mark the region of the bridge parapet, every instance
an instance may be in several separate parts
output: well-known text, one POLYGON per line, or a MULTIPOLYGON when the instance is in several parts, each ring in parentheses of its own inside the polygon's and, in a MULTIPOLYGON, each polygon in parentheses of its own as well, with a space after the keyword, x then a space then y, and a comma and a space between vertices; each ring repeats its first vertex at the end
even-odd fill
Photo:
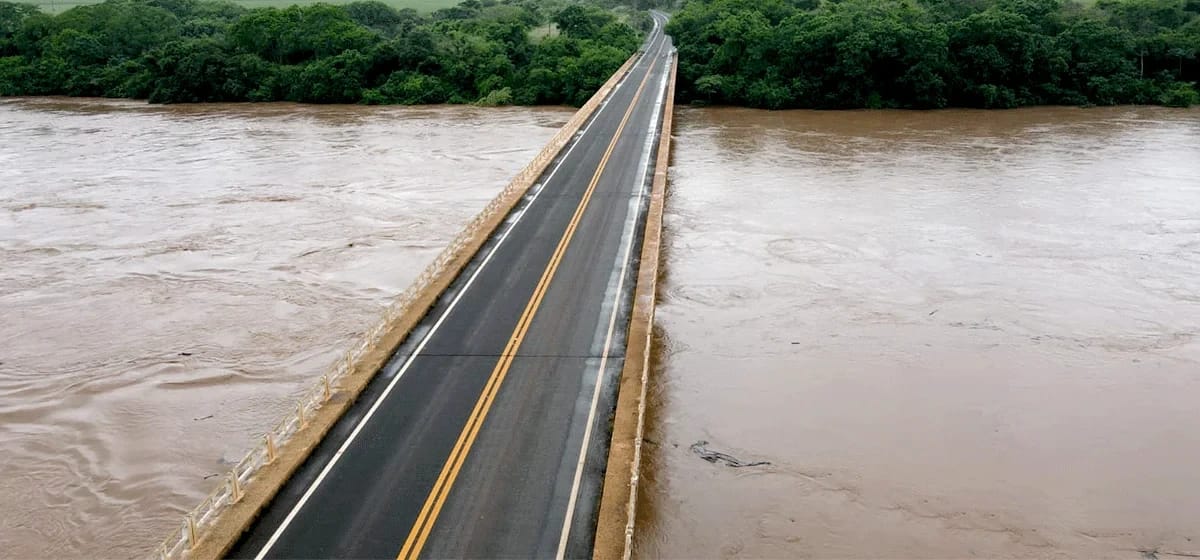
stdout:
POLYGON ((643 242, 627 339, 626 355, 619 382, 619 389, 604 480, 592 557, 601 560, 629 560, 632 553, 636 517, 645 424, 647 393, 651 365, 653 324, 658 276, 663 214, 669 167, 677 61, 677 52, 672 52, 671 71, 664 100, 662 123, 648 209, 645 220, 643 242))

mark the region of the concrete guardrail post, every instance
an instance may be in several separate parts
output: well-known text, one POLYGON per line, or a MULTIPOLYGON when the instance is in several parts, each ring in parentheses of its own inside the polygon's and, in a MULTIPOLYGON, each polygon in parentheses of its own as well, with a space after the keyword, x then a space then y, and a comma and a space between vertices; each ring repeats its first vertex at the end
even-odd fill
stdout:
POLYGON ((236 503, 240 502, 244 494, 243 493, 237 471, 236 469, 229 472, 230 490, 230 503, 236 503))
POLYGON ((185 521, 185 525, 187 536, 187 548, 190 550, 195 547, 198 541, 197 536, 197 530, 195 517, 193 513, 189 513, 186 517, 185 521))
POLYGON ((274 433, 269 433, 265 435, 266 458, 264 465, 272 464, 276 459, 278 455, 274 433))

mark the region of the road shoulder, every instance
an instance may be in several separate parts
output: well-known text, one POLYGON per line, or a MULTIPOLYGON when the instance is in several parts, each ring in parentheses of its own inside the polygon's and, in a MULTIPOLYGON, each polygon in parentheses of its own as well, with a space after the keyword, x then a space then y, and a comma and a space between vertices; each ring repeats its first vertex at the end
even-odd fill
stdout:
POLYGON ((650 204, 647 211, 642 249, 627 341, 626 357, 619 382, 618 396, 596 530, 593 557, 599 560, 629 559, 631 553, 645 417, 646 395, 650 366, 651 342, 658 275, 663 212, 670 157, 677 55, 673 55, 653 179, 650 204))

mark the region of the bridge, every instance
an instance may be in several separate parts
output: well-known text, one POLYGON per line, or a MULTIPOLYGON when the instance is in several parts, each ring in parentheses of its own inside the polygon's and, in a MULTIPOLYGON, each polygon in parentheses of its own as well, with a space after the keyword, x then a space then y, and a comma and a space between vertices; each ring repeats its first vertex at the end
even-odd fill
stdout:
MULTIPOLYGON (((641 49, 602 90, 586 118, 523 193, 378 370, 298 465, 246 518, 254 520, 216 551, 234 558, 592 557, 609 452, 609 440, 623 369, 652 182, 667 160, 658 152, 673 64, 671 39, 662 32, 667 16, 654 12, 654 28, 641 49)), ((228 490, 209 502, 239 503, 256 475, 233 469, 228 490)), ((184 523, 185 549, 192 550, 198 541, 195 514, 184 523)), ((275 443, 268 434, 263 466, 276 462, 275 443)), ((304 404, 300 405, 297 432, 306 427, 304 404)), ((331 395, 327 376, 324 399, 331 395)))

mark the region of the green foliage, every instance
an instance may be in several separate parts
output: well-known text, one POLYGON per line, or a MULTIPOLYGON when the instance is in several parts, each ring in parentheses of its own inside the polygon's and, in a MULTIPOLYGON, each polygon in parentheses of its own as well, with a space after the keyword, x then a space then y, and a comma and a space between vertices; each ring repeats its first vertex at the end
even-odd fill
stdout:
POLYGON ((370 92, 365 96, 371 104, 403 104, 407 105, 444 103, 450 100, 454 90, 438 77, 412 72, 396 72, 379 88, 370 92))
POLYGON ((268 8, 251 12, 237 21, 229 30, 229 37, 233 46, 240 51, 257 55, 266 60, 280 64, 297 64, 324 57, 332 56, 348 50, 365 50, 379 40, 379 36, 355 23, 344 8, 326 4, 315 4, 308 6, 293 6, 283 10, 268 8))
POLYGON ((170 12, 181 20, 209 20, 230 23, 242 16, 247 10, 243 7, 227 0, 212 0, 208 1, 192 0, 149 0, 145 3, 150 6, 161 8, 170 12))
POLYGON ((225 0, 108 0, 102 3, 73 8, 53 17, 24 5, 0 2, 0 95, 78 95, 145 98, 155 103, 285 100, 316 103, 477 103, 482 105, 582 103, 639 47, 639 34, 609 11, 558 0, 471 0, 425 17, 412 10, 396 10, 377 0, 364 0, 342 5, 319 4, 247 10, 225 0), (562 13, 583 23, 571 32, 536 40, 534 30, 562 13))
MULTIPOLYGON (((253 55, 235 54, 218 41, 207 38, 172 42, 146 55, 145 60, 152 76, 147 88, 149 101, 159 103, 179 103, 209 101, 236 101, 253 99, 257 89, 271 78, 274 70, 270 64, 253 55)), ((126 92, 138 94, 141 77, 136 73, 132 73, 133 83, 125 82, 126 92)))
POLYGON ((597 7, 579 4, 572 4, 561 10, 553 20, 562 33, 574 38, 585 39, 596 38, 601 28, 611 16, 597 7))
POLYGON ((485 106, 501 106, 513 104, 513 97, 512 88, 508 87, 501 87, 503 88, 493 90, 475 103, 476 105, 485 106))
POLYGON ((1200 93, 1193 87, 1188 84, 1175 84, 1161 94, 1158 102, 1163 105, 1173 107, 1189 107, 1193 105, 1200 105, 1200 93))
POLYGON ((58 34, 72 30, 94 36, 99 43, 105 57, 122 59, 135 57, 150 49, 164 44, 180 37, 180 23, 177 17, 167 10, 144 3, 125 0, 114 0, 100 4, 83 6, 69 10, 54 18, 54 29, 58 34))
POLYGON ((29 71, 28 66, 22 58, 18 56, 9 56, 7 57, 0 57, 0 96, 20 95, 24 92, 29 80, 27 75, 29 71))
POLYGON ((321 59, 304 67, 299 79, 289 99, 295 101, 317 103, 356 103, 362 99, 362 81, 369 64, 369 59, 357 50, 348 50, 331 57, 321 59))
POLYGON ((423 20, 414 9, 397 10, 386 4, 377 0, 362 0, 346 4, 343 8, 354 22, 380 35, 388 37, 393 37, 410 31, 423 20))
POLYGON ((31 5, 0 1, 0 57, 18 53, 14 38, 17 32, 21 27, 25 19, 37 13, 36 9, 31 5))
POLYGON ((1200 77, 1200 0, 1102 0, 1092 7, 1061 0, 827 0, 819 3, 778 0, 690 0, 668 25, 680 52, 678 94, 685 101, 771 108, 843 108, 884 107, 933 108, 952 106, 1004 108, 1035 104, 1185 103, 1200 77))

